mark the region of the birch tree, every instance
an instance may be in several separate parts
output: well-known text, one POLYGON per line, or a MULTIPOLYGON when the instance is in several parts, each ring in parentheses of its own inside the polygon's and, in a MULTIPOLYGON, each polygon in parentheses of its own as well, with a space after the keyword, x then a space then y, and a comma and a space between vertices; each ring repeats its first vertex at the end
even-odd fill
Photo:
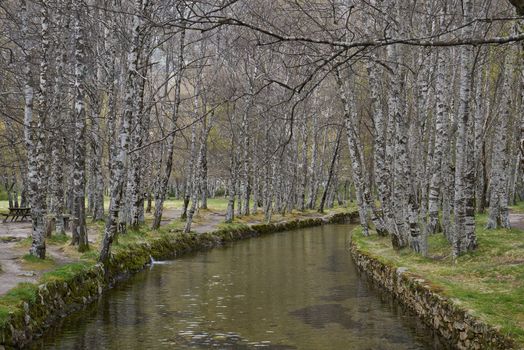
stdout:
POLYGON ((507 146, 508 142, 507 137, 509 133, 508 125, 510 124, 511 113, 513 105, 510 80, 513 76, 512 71, 508 68, 508 72, 502 72, 504 82, 501 97, 501 111, 496 115, 493 145, 491 168, 491 185, 489 207, 489 214, 487 228, 494 229, 499 226, 503 228, 510 228, 508 209, 509 196, 508 179, 508 158, 509 150, 507 146))
POLYGON ((127 160, 128 156, 130 125, 133 117, 134 103, 137 97, 136 84, 140 45, 140 37, 144 19, 142 16, 144 10, 149 0, 135 0, 134 7, 135 12, 132 23, 132 37, 127 60, 128 66, 125 87, 125 93, 124 108, 119 133, 119 141, 117 147, 115 158, 112 165, 112 177, 110 183, 110 196, 109 214, 106 222, 103 240, 99 257, 99 261, 106 265, 110 258, 111 250, 111 246, 117 232, 117 226, 124 186, 127 160))
MULTIPOLYGON (((452 243, 453 255, 456 257, 461 254, 475 249, 477 245, 475 229, 473 188, 474 168, 472 162, 472 153, 473 149, 472 140, 472 131, 471 101, 472 71, 473 62, 472 47, 465 46, 460 49, 460 80, 459 102, 456 147, 455 182, 454 207, 454 230, 452 238, 452 243)), ((472 17, 473 5, 471 0, 465 0, 463 4, 464 17, 463 23, 469 23, 472 17)), ((471 35, 471 26, 465 26, 462 30, 462 34, 466 37, 471 35)))
POLYGON ((75 3, 73 10, 74 17, 75 63, 75 99, 74 103, 75 137, 74 165, 73 176, 74 188, 73 186, 74 196, 72 230, 72 244, 77 245, 80 252, 87 251, 89 247, 86 223, 85 192, 86 140, 86 115, 84 102, 85 96, 85 76, 86 72, 85 59, 85 39, 84 26, 82 20, 82 14, 83 8, 80 3, 75 3))

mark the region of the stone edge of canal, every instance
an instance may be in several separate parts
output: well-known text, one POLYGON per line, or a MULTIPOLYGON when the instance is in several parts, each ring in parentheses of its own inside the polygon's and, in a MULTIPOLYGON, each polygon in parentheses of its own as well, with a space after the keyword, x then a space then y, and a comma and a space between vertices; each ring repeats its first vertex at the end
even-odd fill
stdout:
POLYGON ((517 349, 515 341, 471 314, 434 290, 428 281, 410 273, 406 268, 388 265, 358 247, 356 243, 352 240, 350 245, 351 255, 359 271, 368 276, 375 285, 389 293, 404 306, 412 311, 428 326, 453 348, 460 349, 517 349))

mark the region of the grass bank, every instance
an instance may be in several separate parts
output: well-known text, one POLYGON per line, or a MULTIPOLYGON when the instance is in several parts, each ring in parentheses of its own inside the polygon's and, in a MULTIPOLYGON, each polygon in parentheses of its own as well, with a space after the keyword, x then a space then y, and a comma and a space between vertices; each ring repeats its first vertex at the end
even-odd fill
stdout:
POLYGON ((524 232, 517 229, 485 230, 487 215, 478 215, 477 220, 477 233, 479 248, 475 252, 463 255, 455 263, 452 259, 450 245, 442 234, 432 235, 429 239, 429 255, 425 258, 406 249, 399 251, 393 250, 389 239, 376 236, 364 237, 359 229, 354 230, 353 242, 359 250, 388 266, 407 268, 410 274, 424 279, 431 285, 431 289, 437 292, 482 321, 497 328, 501 333, 515 339, 519 347, 524 347, 524 232))

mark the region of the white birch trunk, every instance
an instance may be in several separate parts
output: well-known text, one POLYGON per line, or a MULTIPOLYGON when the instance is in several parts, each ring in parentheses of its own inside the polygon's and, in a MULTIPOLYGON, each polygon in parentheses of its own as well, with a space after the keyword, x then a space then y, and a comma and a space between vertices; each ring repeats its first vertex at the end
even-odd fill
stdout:
POLYGON ((317 174, 318 142, 319 133, 318 120, 318 114, 314 111, 312 122, 313 129, 312 134, 312 140, 313 140, 311 153, 312 153, 311 161, 309 169, 309 175, 310 179, 309 188, 309 195, 307 205, 307 209, 313 209, 315 205, 316 195, 315 185, 316 181, 317 174))
POLYGON ((348 90, 343 82, 339 72, 337 70, 336 75, 340 98, 344 108, 344 121, 347 137, 350 155, 352 173, 352 177, 355 188, 357 203, 359 211, 359 217, 364 236, 369 236, 369 222, 367 201, 365 199, 365 182, 361 160, 359 143, 354 120, 356 114, 354 102, 354 98, 348 95, 348 90))
MULTIPOLYGON (((49 185, 49 213, 55 217, 55 230, 57 234, 65 234, 64 219, 63 215, 64 211, 64 171, 63 163, 65 155, 64 153, 65 143, 64 136, 61 132, 57 131, 50 137, 51 159, 49 185)), ((53 130, 58 130, 65 121, 64 109, 62 105, 65 95, 64 91, 65 87, 63 79, 65 66, 66 56, 65 47, 61 41, 65 39, 63 36, 58 36, 55 45, 58 49, 55 64, 54 96, 50 110, 50 125, 53 130)), ((63 21, 56 19, 65 28, 64 32, 69 34, 69 16, 63 21)), ((63 7, 65 2, 61 1, 58 6, 63 7)))
POLYGON ((31 207, 32 229, 32 242, 30 250, 30 254, 42 259, 45 258, 46 251, 45 236, 45 213, 46 209, 45 194, 41 185, 44 175, 42 171, 44 166, 44 138, 43 134, 45 103, 45 97, 47 85, 46 81, 47 61, 47 56, 49 45, 48 36, 49 28, 47 8, 47 2, 44 2, 42 7, 41 34, 43 57, 40 74, 40 89, 39 94, 40 110, 35 121, 33 110, 33 101, 34 95, 31 63, 33 47, 28 36, 29 17, 29 10, 26 1, 21 0, 22 32, 26 47, 26 52, 24 70, 24 98, 25 102, 24 113, 24 133, 27 150, 28 168, 29 202, 31 207))
MULTIPOLYGON (((456 257, 464 253, 475 249, 477 245, 475 231, 474 204, 474 198, 472 198, 473 186, 474 168, 471 155, 473 146, 471 142, 472 136, 471 98, 472 72, 472 65, 473 55, 472 48, 468 46, 460 47, 460 72, 459 105, 457 129, 456 150, 454 210, 454 229, 452 240, 453 256, 456 257)), ((463 4, 464 14, 464 18, 463 23, 469 23, 472 17, 473 0, 464 0, 463 4)), ((468 25, 463 28, 462 33, 464 37, 470 37, 472 28, 468 25)))
POLYGON ((428 210, 429 216, 427 228, 427 233, 432 234, 441 231, 439 219, 439 198, 440 198, 444 168, 444 153, 445 145, 450 142, 448 132, 448 107, 445 92, 447 85, 445 79, 445 62, 444 51, 442 50, 437 55, 436 80, 435 90, 436 100, 435 142, 434 151, 431 168, 431 174, 428 210))
POLYGON ((86 222, 85 197, 85 187, 86 141, 85 135, 86 129, 86 115, 84 102, 85 94, 84 89, 85 71, 86 69, 84 61, 85 57, 85 42, 83 25, 81 17, 82 6, 78 3, 75 3, 74 12, 75 19, 74 23, 75 43, 75 100, 74 104, 75 136, 74 168, 73 173, 73 189, 74 195, 72 229, 72 245, 77 245, 80 253, 89 249, 86 222))
POLYGON ((486 228, 491 229, 495 229, 499 226, 503 228, 510 228, 508 205, 509 190, 508 185, 508 157, 509 153, 507 136, 510 131, 508 127, 511 116, 513 103, 512 98, 513 98, 510 83, 513 76, 512 71, 510 67, 512 63, 507 60, 505 69, 501 72, 503 81, 501 104, 502 111, 498 113, 494 121, 494 134, 493 147, 491 161, 491 177, 489 209, 489 214, 486 228))

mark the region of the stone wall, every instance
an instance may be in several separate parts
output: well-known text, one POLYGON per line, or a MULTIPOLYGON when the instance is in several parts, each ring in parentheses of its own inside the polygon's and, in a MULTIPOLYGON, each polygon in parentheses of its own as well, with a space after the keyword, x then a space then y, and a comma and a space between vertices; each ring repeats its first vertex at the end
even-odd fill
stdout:
POLYGON ((166 234, 158 238, 152 239, 147 242, 134 244, 122 249, 116 250, 105 273, 102 265, 98 264, 85 267, 68 278, 47 282, 38 286, 33 294, 28 296, 9 314, 6 322, 0 325, 0 348, 19 348, 29 343, 37 337, 42 335, 44 331, 58 319, 84 307, 97 299, 106 289, 110 288, 116 283, 143 269, 150 264, 152 256, 155 260, 171 259, 193 251, 202 251, 231 242, 271 233, 285 231, 293 229, 317 226, 328 223, 336 223, 355 222, 357 215, 353 212, 336 214, 329 217, 302 219, 270 224, 261 224, 241 227, 237 229, 225 229, 203 234, 186 234, 176 233, 166 234))
POLYGON ((411 274, 406 268, 390 266, 361 250, 352 241, 351 246, 351 254, 358 268, 365 273, 377 284, 392 294, 404 305, 415 312, 423 322, 432 328, 446 340, 453 348, 460 349, 517 349, 516 345, 512 339, 502 334, 497 330, 481 321, 456 305, 450 300, 442 296, 423 279, 411 274))

